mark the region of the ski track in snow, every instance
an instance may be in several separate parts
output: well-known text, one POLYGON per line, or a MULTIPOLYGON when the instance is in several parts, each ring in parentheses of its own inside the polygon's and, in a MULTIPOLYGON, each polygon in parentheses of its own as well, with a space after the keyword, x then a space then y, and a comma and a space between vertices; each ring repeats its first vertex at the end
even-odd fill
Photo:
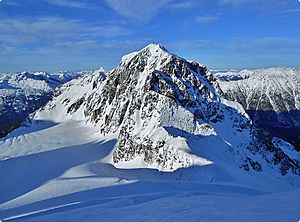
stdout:
POLYGON ((63 123, 53 125, 40 131, 25 133, 21 136, 1 141, 0 150, 9 158, 5 159, 1 155, 0 170, 1 179, 0 188, 0 220, 5 221, 142 221, 200 221, 242 221, 271 221, 297 221, 299 214, 299 189, 277 192, 271 192, 264 189, 259 190, 255 188, 241 186, 237 184, 216 183, 214 184, 183 181, 180 180, 180 172, 170 173, 162 173, 153 169, 117 169, 107 161, 113 149, 115 142, 114 136, 103 138, 97 138, 93 129, 87 127, 77 121, 68 121, 63 123), (40 149, 29 149, 36 144, 44 144, 40 149), (10 147, 16 147, 24 152, 17 153, 10 147))

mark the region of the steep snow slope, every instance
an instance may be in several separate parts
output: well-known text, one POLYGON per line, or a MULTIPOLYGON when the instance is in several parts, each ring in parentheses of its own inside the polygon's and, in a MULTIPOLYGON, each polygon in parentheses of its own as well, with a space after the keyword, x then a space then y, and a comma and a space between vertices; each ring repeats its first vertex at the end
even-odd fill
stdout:
POLYGON ((0 74, 0 137, 5 135, 14 128, 18 127, 21 122, 31 113, 42 106, 52 98, 53 90, 60 85, 80 76, 89 72, 85 71, 83 72, 72 73, 70 72, 62 72, 51 74, 43 72, 30 73, 26 72, 20 73, 14 73, 0 74))
POLYGON ((226 98, 241 103, 245 108, 252 119, 254 124, 258 126, 266 129, 274 135, 285 139, 300 148, 300 69, 296 68, 267 68, 269 69, 248 70, 225 72, 218 72, 214 74, 219 81, 222 89, 225 93, 226 98))
POLYGON ((226 221, 246 221, 264 221, 266 218, 275 221, 296 219, 299 201, 296 197, 299 192, 299 154, 294 151, 288 143, 261 133, 252 127, 251 122, 241 106, 224 99, 216 81, 204 66, 187 61, 170 53, 160 45, 151 44, 140 51, 123 58, 118 67, 107 75, 99 72, 76 79, 60 87, 55 96, 46 106, 36 112, 28 123, 0 140, 0 219, 7 221, 116 221, 156 220, 160 216, 166 221, 176 218, 180 221, 211 220, 226 221), (273 203, 272 207, 266 204, 266 200, 273 203), (153 209, 152 213, 146 209, 153 209))
POLYGON ((151 169, 118 169, 114 165, 107 163, 107 159, 111 157, 116 141, 115 137, 102 137, 96 132, 95 128, 86 126, 84 122, 68 120, 63 122, 38 128, 33 132, 26 132, 24 127, 22 136, 15 137, 9 145, 0 144, 1 154, 6 153, 5 161, 1 155, 0 168, 0 221, 44 221, 70 221, 74 222, 87 221, 154 221, 158 220, 167 221, 297 221, 299 217, 300 191, 281 178, 271 177, 264 173, 258 174, 241 170, 230 169, 240 181, 236 181, 226 175, 223 181, 215 181, 208 166, 180 169, 171 173, 164 173, 151 169))

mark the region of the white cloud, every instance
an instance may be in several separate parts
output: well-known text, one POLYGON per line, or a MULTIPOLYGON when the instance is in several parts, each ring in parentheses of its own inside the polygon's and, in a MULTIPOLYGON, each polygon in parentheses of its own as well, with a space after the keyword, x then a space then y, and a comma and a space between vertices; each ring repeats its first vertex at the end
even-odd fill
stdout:
POLYGON ((173 3, 169 5, 169 8, 172 9, 177 10, 186 9, 190 9, 198 5, 199 3, 199 1, 192 0, 194 1, 188 1, 173 3))
POLYGON ((22 4, 16 0, 12 0, 6 1, 8 0, 3 1, 5 0, 0 0, 1 3, 2 1, 1 5, 2 4, 6 6, 19 6, 22 4))
POLYGON ((58 6, 74 8, 85 9, 85 8, 89 8, 91 6, 88 3, 80 1, 70 0, 43 0, 45 1, 49 4, 55 5, 58 6))
MULTIPOLYGON (((45 2, 51 5, 62 7, 76 8, 79 9, 91 9, 92 7, 92 5, 86 2, 81 1, 77 0, 39 0, 45 2)), ((8 1, 0 0, 0 2, 2 2, 6 4, 4 5, 17 6, 22 6, 23 1, 17 0, 12 0, 8 1)), ((36 2, 36 0, 31 2, 30 3, 36 2)))
POLYGON ((184 40, 180 41, 176 41, 169 44, 172 49, 177 50, 192 50, 207 49, 211 49, 209 50, 216 49, 220 49, 224 47, 219 43, 211 40, 202 39, 198 39, 196 40, 192 40, 188 41, 184 40))
POLYGON ((197 18, 196 16, 196 21, 199 23, 207 23, 214 22, 220 19, 219 18, 218 16, 198 16, 197 18))
POLYGON ((107 4, 118 13, 125 17, 130 18, 132 18, 141 21, 147 21, 154 17, 158 12, 170 2, 173 0, 162 0, 158 1, 148 0, 106 0, 107 4))
POLYGON ((44 45, 33 49, 24 47, 7 47, 0 45, 0 66, 2 72, 11 72, 27 70, 37 71, 38 70, 50 71, 67 70, 77 70, 97 68, 103 66, 109 69, 116 66, 123 55, 133 51, 135 51, 143 47, 150 42, 154 41, 151 39, 141 39, 119 40, 108 40, 97 41, 95 40, 80 40, 76 41, 68 40, 53 43, 52 45, 44 45))
MULTIPOLYGON (((298 9, 290 9, 281 11, 280 13, 284 14, 285 13, 296 13, 300 12, 300 8, 298 9)), ((300 0, 299 0, 299 1, 300 1, 300 0)))
MULTIPOLYGON (((251 0, 219 0, 219 3, 222 5, 228 5, 235 6, 239 6, 243 4, 251 2, 251 0)), ((257 0, 253 0, 255 1, 257 0)))
POLYGON ((279 9, 284 7, 288 5, 289 4, 288 1, 274 0, 218 0, 218 2, 220 5, 237 7, 241 7, 246 5, 249 6, 253 7, 257 10, 263 10, 263 11, 267 9, 279 9))
POLYGON ((264 37, 266 38, 261 38, 251 39, 247 38, 237 39, 233 39, 233 40, 230 46, 233 50, 247 54, 270 54, 275 55, 277 52, 280 56, 281 53, 286 54, 297 54, 297 56, 300 52, 300 40, 296 38, 290 38, 268 37, 264 37))
POLYGON ((42 44, 42 45, 62 42, 67 41, 89 40, 105 38, 107 39, 125 35, 132 33, 132 31, 116 24, 109 24, 89 23, 78 20, 72 20, 59 17, 38 17, 36 18, 21 17, 17 18, 2 18, 0 25, 0 43, 11 46, 19 46, 32 44, 35 45, 42 44))

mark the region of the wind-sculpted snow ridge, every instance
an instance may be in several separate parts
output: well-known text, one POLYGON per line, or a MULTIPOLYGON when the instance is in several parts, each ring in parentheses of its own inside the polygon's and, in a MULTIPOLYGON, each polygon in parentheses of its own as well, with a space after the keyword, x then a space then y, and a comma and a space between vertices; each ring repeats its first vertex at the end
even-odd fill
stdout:
MULTIPOLYGON (((54 122, 61 122, 72 119, 85 121, 87 125, 97 128, 99 135, 106 136, 115 135, 117 141, 113 153, 108 161, 119 168, 152 168, 167 172, 187 167, 200 166, 206 167, 211 172, 222 177, 235 169, 249 171, 259 174, 263 172, 271 172, 286 175, 300 174, 299 156, 282 151, 283 142, 273 142, 272 138, 254 129, 248 116, 238 103, 228 101, 223 98, 223 94, 216 80, 206 67, 195 62, 190 62, 170 53, 161 45, 151 44, 140 51, 123 57, 118 67, 106 75, 99 73, 74 80, 64 85, 53 100, 35 114, 33 121, 37 120, 50 119, 54 122)), ((215 180, 212 175, 209 180, 215 180)))
POLYGON ((248 70, 225 72, 219 72, 214 74, 219 81, 221 87, 224 92, 227 99, 238 102, 243 105, 247 112, 251 117, 254 124, 270 131, 273 135, 281 137, 295 145, 300 149, 300 68, 283 68, 279 67, 277 68, 272 68, 253 70, 248 70))
POLYGON ((5 135, 15 128, 17 128, 28 115, 48 102, 52 98, 53 90, 60 85, 89 72, 90 71, 74 72, 69 72, 65 71, 51 74, 45 72, 41 72, 29 73, 30 72, 14 73, 0 74, 0 137, 5 135))

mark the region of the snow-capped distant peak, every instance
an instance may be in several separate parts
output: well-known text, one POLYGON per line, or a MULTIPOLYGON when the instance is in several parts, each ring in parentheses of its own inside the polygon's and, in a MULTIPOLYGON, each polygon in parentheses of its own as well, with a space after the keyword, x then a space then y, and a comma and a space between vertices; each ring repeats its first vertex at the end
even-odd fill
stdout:
POLYGON ((299 139, 300 127, 300 68, 270 67, 272 68, 224 72, 218 72, 214 74, 218 80, 226 98, 230 100, 236 101, 243 105, 256 126, 266 129, 273 135, 285 139, 300 149, 300 137, 299 139))
POLYGON ((69 72, 49 73, 41 71, 32 73, 25 71, 20 73, 0 74, 0 137, 5 136, 9 132, 20 125, 25 118, 31 113, 42 106, 51 99, 54 91, 59 86, 86 73, 90 73, 90 71, 82 72, 69 72))

